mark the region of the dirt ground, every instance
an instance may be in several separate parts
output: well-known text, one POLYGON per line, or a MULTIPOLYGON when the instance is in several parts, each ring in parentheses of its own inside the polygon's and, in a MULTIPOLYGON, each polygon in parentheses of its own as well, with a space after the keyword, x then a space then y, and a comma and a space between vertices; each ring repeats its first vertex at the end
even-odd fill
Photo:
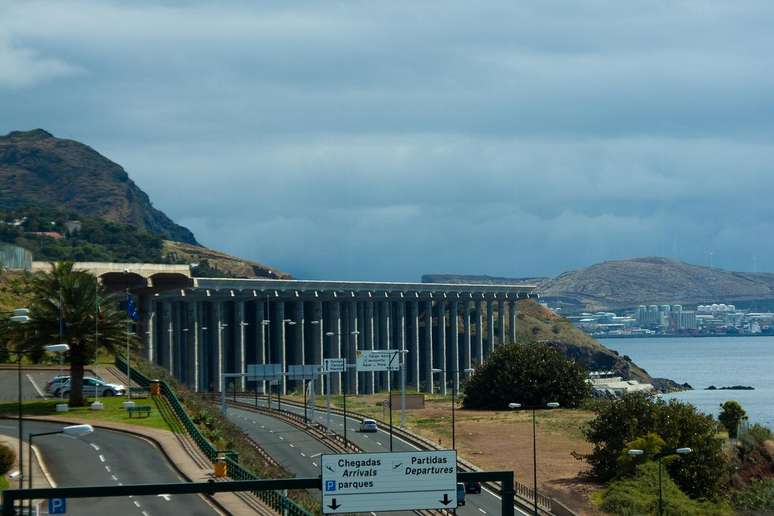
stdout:
MULTIPOLYGON (((599 515, 587 496, 602 487, 584 480, 582 474, 587 465, 571 456, 573 451, 583 454, 591 451, 591 446, 583 437, 582 426, 594 416, 589 411, 558 409, 539 411, 536 418, 537 452, 538 464, 537 473, 539 490, 552 496, 580 514, 599 515)), ((533 485, 533 448, 531 411, 471 411, 458 408, 456 412, 456 447, 461 457, 485 470, 514 470, 518 481, 530 487, 533 485)), ((407 411, 406 423, 409 430, 451 449, 451 404, 449 399, 431 398, 426 401, 426 408, 407 411)), ((348 397, 348 409, 385 420, 382 409, 376 404, 386 396, 348 397)), ((399 424, 399 414, 393 412, 394 424, 399 424)))

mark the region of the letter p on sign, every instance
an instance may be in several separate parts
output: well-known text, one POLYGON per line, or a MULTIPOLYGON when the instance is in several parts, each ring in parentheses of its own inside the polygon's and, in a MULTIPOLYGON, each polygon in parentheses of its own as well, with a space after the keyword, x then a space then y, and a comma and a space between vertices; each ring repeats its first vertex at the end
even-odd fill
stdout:
POLYGON ((66 514, 66 498, 54 498, 48 500, 48 514, 66 514))

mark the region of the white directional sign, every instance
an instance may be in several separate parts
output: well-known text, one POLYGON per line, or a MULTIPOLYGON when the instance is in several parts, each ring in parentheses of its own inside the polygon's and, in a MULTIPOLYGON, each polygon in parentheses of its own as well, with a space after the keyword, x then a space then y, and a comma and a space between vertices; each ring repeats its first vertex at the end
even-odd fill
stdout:
POLYGON ((324 359, 323 372, 344 372, 346 367, 346 363, 344 358, 330 358, 328 359, 324 359))
POLYGON ((418 451, 414 452, 324 455, 320 458, 323 484, 322 502, 324 514, 407 510, 457 508, 456 475, 456 451, 418 451))
POLYGON ((287 378, 290 380, 311 380, 315 378, 319 375, 321 367, 319 364, 308 364, 304 365, 288 365, 288 369, 287 378))
POLYGON ((386 371, 390 370, 397 371, 400 369, 400 350, 361 350, 357 352, 356 365, 358 372, 386 371))
POLYGON ((247 380, 277 380, 281 378, 283 374, 283 369, 282 364, 247 364, 247 380))

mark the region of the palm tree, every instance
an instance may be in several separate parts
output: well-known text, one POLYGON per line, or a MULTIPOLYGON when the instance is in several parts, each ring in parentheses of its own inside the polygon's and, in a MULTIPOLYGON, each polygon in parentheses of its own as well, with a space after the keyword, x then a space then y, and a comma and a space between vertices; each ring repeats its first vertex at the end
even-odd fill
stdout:
POLYGON ((32 321, 28 325, 31 334, 30 345, 40 346, 60 341, 60 330, 62 335, 62 342, 69 344, 70 384, 69 405, 82 407, 85 403, 82 390, 84 367, 96 356, 96 344, 112 352, 117 345, 126 343, 128 316, 118 308, 119 297, 114 294, 108 294, 99 287, 96 277, 89 272, 74 270, 72 262, 54 263, 50 272, 35 275, 31 282, 32 301, 30 307, 32 321))

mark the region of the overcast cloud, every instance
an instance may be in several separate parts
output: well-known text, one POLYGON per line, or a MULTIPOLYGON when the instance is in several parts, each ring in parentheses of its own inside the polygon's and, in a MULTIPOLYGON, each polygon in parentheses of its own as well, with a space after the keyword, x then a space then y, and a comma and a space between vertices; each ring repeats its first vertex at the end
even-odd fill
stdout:
POLYGON ((160 209, 191 230, 207 246, 267 263, 300 277, 413 280, 430 271, 517 276, 551 275, 610 259, 659 254, 739 270, 774 270, 774 138, 774 2, 693 1, 479 2, 185 2, 97 1, 37 2, 0 0, 0 132, 41 127, 59 136, 85 142, 123 166, 160 209))

